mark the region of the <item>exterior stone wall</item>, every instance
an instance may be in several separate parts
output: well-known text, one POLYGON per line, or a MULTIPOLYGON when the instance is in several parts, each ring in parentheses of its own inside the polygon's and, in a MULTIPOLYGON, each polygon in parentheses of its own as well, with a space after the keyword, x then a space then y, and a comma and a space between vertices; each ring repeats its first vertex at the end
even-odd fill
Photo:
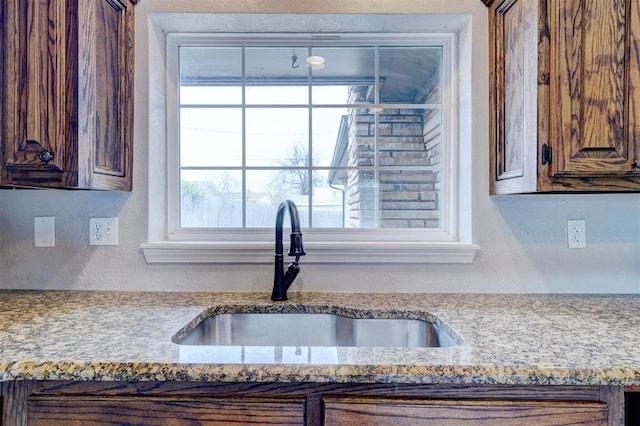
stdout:
MULTIPOLYGON (((351 170, 348 175, 348 227, 375 227, 378 221, 381 228, 432 228, 440 226, 440 183, 441 113, 439 109, 386 109, 379 113, 378 139, 379 182, 376 186, 373 171, 351 170)), ((349 111, 348 166, 371 166, 375 164, 376 125, 374 112, 361 108, 354 108, 349 111)), ((352 91, 352 102, 362 102, 360 92, 352 91)), ((433 90, 429 99, 438 99, 437 90, 433 90)))

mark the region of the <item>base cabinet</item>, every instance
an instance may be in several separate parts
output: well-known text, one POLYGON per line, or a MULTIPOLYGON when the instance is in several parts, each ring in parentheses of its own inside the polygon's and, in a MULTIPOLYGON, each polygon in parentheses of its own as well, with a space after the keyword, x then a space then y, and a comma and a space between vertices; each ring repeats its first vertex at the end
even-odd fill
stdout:
POLYGON ((514 425, 624 425, 624 388, 611 386, 498 386, 372 384, 165 382, 93 382, 17 381, 2 384, 2 425, 12 426, 35 425, 203 425, 415 425, 429 424, 448 425, 514 425))

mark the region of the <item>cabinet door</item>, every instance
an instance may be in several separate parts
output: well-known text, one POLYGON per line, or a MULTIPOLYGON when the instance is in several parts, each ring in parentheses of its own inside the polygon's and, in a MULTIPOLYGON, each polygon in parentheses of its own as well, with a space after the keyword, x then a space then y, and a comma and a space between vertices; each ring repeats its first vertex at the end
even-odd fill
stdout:
POLYGON ((586 425, 608 425, 608 411, 606 403, 596 402, 562 401, 520 401, 498 400, 420 400, 336 398, 326 398, 325 403, 325 424, 334 426, 351 425, 403 426, 427 424, 436 424, 440 426, 475 425, 519 425, 546 426, 575 424, 586 425))
POLYGON ((640 2, 633 0, 484 0, 490 6, 490 74, 491 106, 490 139, 492 144, 490 189, 492 194, 562 191, 640 191, 640 31, 640 2))
POLYGON ((640 3, 636 0, 549 0, 551 45, 550 50, 552 83, 550 97, 551 143, 555 149, 549 172, 552 177, 640 177, 640 169, 634 168, 633 161, 638 160, 640 136, 640 69, 638 60, 640 45, 640 3))
POLYGON ((66 146, 73 146, 76 141, 68 125, 68 115, 74 112, 73 99, 64 95, 73 91, 75 86, 73 70, 66 67, 73 62, 66 50, 66 26, 67 15, 64 1, 30 0, 5 0, 3 6, 3 33, 2 44, 4 64, 3 81, 3 130, 2 134, 4 179, 11 172, 19 184, 21 173, 40 173, 40 179, 52 179, 69 168, 70 160, 67 155, 66 146))
POLYGON ((78 186, 105 189, 131 190, 133 121, 134 38, 134 6, 138 0, 95 0, 87 2, 80 2, 78 10, 78 79, 80 83, 78 90, 78 159, 78 186))
POLYGON ((164 399, 160 398, 128 398, 64 397, 62 398, 35 398, 29 401, 27 412, 27 424, 34 426, 42 425, 87 426, 112 425, 194 425, 304 425, 304 401, 292 401, 225 399, 220 400, 203 398, 199 399, 187 398, 164 399))
POLYGON ((536 192, 542 186, 539 179, 544 179, 546 166, 540 165, 538 157, 538 147, 548 143, 548 62, 544 54, 547 50, 549 42, 544 0, 505 0, 493 3, 490 13, 490 77, 491 100, 490 139, 492 146, 490 187, 493 194, 536 192))
POLYGON ((0 5, 0 36, 3 62, 1 84, 2 129, 0 142, 2 146, 1 183, 15 185, 101 189, 131 190, 133 114, 134 6, 138 0, 5 0, 0 5))

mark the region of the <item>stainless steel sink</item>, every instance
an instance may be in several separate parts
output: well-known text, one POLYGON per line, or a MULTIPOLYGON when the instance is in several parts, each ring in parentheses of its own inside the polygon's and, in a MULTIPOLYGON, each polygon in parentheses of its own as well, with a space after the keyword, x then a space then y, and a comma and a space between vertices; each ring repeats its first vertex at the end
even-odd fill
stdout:
POLYGON ((318 313, 232 313, 215 315, 205 319, 182 337, 173 341, 181 345, 240 346, 338 346, 361 347, 436 347, 457 345, 456 341, 439 326, 431 322, 415 319, 381 318, 352 318, 336 314, 318 313))

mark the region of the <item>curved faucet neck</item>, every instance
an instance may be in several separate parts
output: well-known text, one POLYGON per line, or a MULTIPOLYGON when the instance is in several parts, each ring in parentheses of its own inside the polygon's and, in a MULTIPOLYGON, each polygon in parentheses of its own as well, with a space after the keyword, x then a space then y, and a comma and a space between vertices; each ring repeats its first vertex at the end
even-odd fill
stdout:
POLYGON ((298 263, 300 256, 305 255, 300 227, 300 223, 296 206, 291 200, 284 200, 279 206, 276 214, 275 235, 275 266, 274 283, 271 300, 276 301, 283 301, 287 300, 287 291, 298 274, 300 270, 298 263), (284 270, 283 227, 284 215, 286 210, 288 210, 291 222, 291 239, 289 255, 295 257, 295 260, 289 264, 286 271, 284 270))
POLYGON ((292 201, 287 199, 281 202, 277 210, 275 228, 275 254, 283 254, 284 251, 283 246, 283 225, 285 210, 289 212, 291 232, 292 234, 297 233, 301 235, 299 218, 296 205, 292 201))

